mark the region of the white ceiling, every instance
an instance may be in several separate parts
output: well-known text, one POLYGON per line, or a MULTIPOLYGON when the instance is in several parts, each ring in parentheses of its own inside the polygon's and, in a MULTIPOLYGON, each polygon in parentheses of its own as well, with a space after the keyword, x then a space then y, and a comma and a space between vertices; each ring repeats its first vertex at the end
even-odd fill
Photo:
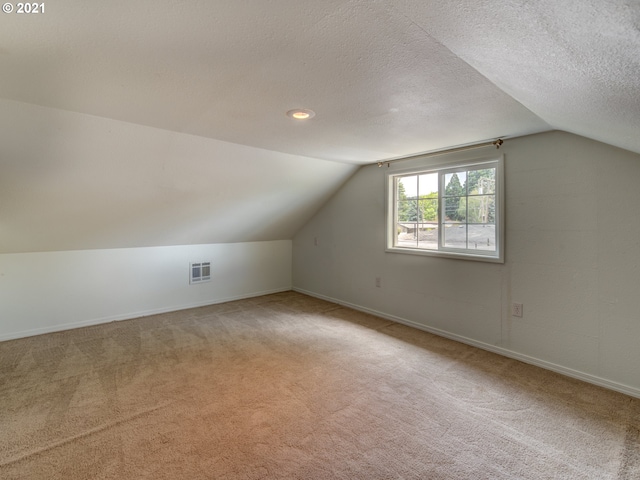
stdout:
POLYGON ((73 111, 287 153, 359 164, 491 139, 560 128, 640 153, 640 2, 636 0, 460 0, 453 2, 421 0, 273 0, 211 1, 151 0, 95 2, 83 0, 61 0, 45 4, 44 14, 3 14, 0 32, 0 98, 73 111), (314 109, 318 115, 304 124, 284 116, 287 110, 298 107, 314 109))

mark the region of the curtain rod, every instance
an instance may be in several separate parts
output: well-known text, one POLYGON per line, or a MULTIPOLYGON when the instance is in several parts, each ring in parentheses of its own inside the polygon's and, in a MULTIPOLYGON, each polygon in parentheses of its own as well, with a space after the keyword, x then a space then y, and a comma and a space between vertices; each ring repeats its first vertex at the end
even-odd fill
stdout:
POLYGON ((410 156, 393 160, 380 161, 376 162, 379 168, 386 164, 388 168, 393 163, 414 159, 427 157, 473 149, 489 146, 495 146, 498 150, 504 142, 500 137, 497 140, 481 143, 463 146, 455 147, 449 149, 430 152, 428 153, 410 156))

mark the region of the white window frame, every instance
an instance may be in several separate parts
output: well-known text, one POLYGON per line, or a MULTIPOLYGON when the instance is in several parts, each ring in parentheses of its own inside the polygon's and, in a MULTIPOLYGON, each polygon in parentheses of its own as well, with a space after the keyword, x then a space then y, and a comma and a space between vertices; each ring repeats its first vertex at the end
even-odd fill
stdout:
POLYGON ((386 192, 386 252, 441 257, 499 263, 504 263, 504 234, 505 230, 504 179, 504 156, 498 154, 479 156, 471 156, 467 155, 454 155, 445 158, 421 157, 390 165, 387 170, 385 186, 386 192), (484 165, 496 169, 495 194, 495 218, 496 232, 495 237, 496 247, 495 251, 449 248, 443 246, 444 219, 445 221, 443 195, 445 174, 468 169, 475 169, 484 165), (402 176, 423 174, 438 173, 439 177, 438 198, 438 249, 429 249, 396 245, 397 233, 397 200, 396 179, 402 176))

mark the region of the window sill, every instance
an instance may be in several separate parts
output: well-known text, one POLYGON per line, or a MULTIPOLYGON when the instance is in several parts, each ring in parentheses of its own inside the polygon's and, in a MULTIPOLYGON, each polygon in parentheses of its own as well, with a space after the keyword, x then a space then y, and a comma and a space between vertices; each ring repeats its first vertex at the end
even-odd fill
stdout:
POLYGON ((384 250, 388 253, 396 253, 423 256, 438 257, 443 258, 494 263, 504 264, 504 258, 501 256, 496 256, 485 254, 457 253, 459 252, 436 250, 428 250, 397 247, 388 247, 384 250))

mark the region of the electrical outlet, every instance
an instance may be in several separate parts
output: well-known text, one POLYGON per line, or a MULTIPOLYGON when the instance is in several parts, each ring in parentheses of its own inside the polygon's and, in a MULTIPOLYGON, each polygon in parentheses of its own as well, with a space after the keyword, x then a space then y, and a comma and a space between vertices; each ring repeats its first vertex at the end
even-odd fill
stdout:
POLYGON ((381 277, 376 277, 375 281, 375 285, 377 288, 381 288, 381 277))
POLYGON ((513 303, 512 306, 512 316, 517 317, 523 317, 523 304, 519 303, 513 303))
POLYGON ((314 246, 318 246, 319 244, 318 237, 314 237, 314 246))

